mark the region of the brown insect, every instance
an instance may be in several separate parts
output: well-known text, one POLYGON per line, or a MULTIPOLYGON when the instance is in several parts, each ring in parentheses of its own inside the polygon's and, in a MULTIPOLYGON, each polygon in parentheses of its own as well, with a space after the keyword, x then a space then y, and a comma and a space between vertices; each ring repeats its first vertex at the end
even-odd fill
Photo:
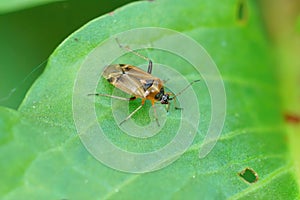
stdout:
MULTIPOLYGON (((178 93, 175 95, 172 93, 166 93, 164 89, 163 82, 162 80, 152 75, 152 61, 146 57, 143 56, 132 50, 128 47, 124 47, 117 41, 120 47, 125 49, 146 60, 149 62, 147 72, 142 70, 137 67, 127 64, 115 64, 107 66, 102 74, 105 79, 110 83, 121 90, 128 94, 129 94, 133 97, 127 98, 105 94, 95 93, 97 94, 90 94, 88 95, 104 96, 117 99, 129 101, 139 98, 143 99, 141 105, 138 107, 122 121, 119 125, 123 124, 126 121, 132 117, 138 110, 142 108, 146 100, 150 100, 153 108, 156 122, 160 127, 157 116, 155 106, 156 101, 167 105, 167 113, 169 109, 169 101, 173 100, 183 92, 190 86, 194 83, 201 80, 196 80, 192 82, 178 93)), ((175 106, 175 109, 182 109, 179 108, 175 106)))

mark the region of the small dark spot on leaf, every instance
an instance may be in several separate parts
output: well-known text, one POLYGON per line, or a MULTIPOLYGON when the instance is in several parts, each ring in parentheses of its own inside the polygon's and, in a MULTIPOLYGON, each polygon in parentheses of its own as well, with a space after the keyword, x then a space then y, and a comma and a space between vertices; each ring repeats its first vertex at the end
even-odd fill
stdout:
POLYGON ((284 118, 287 123, 294 124, 299 124, 300 122, 300 116, 295 114, 287 113, 284 115, 284 118))
POLYGON ((237 21, 244 24, 248 19, 248 15, 247 0, 238 0, 237 10, 236 17, 237 21))
POLYGON ((74 41, 78 42, 80 40, 78 38, 74 38, 74 41))
POLYGON ((242 178, 242 179, 248 183, 252 183, 250 184, 257 182, 258 180, 258 174, 252 169, 248 167, 246 168, 237 174, 242 178))

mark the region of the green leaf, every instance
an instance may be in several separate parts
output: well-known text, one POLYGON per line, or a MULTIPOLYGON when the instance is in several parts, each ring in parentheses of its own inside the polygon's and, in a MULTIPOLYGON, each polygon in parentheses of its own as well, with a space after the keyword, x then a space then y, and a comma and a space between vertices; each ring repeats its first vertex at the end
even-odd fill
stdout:
MULTIPOLYGON (((137 2, 118 9, 112 14, 103 16, 90 22, 73 34, 61 44, 51 56, 45 71, 32 87, 17 112, 3 108, 0 108, 1 170, 7 172, 1 182, 0 193, 3 199, 16 199, 21 197, 25 199, 180 199, 244 199, 294 199, 299 197, 299 191, 288 146, 285 141, 286 135, 281 116, 281 102, 271 58, 268 53, 269 49, 260 25, 256 5, 243 1, 227 0, 221 4, 211 0, 199 1, 162 0, 137 2), (72 103, 74 86, 80 69, 94 49, 104 50, 104 41, 115 34, 138 27, 162 27, 178 31, 191 37, 203 46, 217 64, 225 84, 227 100, 226 121, 221 136, 213 149, 206 157, 199 159, 199 151, 209 124, 211 115, 209 94, 204 81, 198 85, 194 86, 201 110, 201 121, 197 135, 191 147, 173 163, 158 171, 142 174, 133 174, 121 172, 110 168, 96 160, 82 144, 74 123, 72 103), (239 173, 250 167, 259 179, 250 185, 239 173), (250 14, 244 16, 243 11, 250 14)), ((100 98, 96 100, 95 106, 97 111, 98 120, 107 134, 106 136, 121 148, 137 152, 153 151, 169 142, 177 131, 180 114, 172 108, 167 118, 166 127, 152 140, 132 138, 118 129, 111 112, 111 103, 109 99, 100 98)), ((197 77, 190 69, 186 61, 175 56, 156 49, 150 49, 139 53, 150 57, 156 63, 168 63, 177 70, 182 70, 182 74, 190 82, 197 77)), ((140 124, 149 123, 148 110, 151 106, 147 103, 144 109, 139 111, 134 119, 140 124)), ((126 55, 118 60, 136 65, 146 64, 143 60, 132 55, 126 55)), ((114 88, 101 78, 97 92, 112 92, 114 88)), ((132 102, 129 109, 134 109, 141 102, 132 102)), ((191 106, 180 102, 182 107, 191 106)), ((115 157, 117 163, 123 158, 115 157)), ((82 94, 89 101, 87 94, 82 94)), ((87 120, 83 114, 82 120, 87 120)))
POLYGON ((36 6, 48 4, 49 3, 54 1, 50 0, 12 0, 6 1, 8 0, 4 0, 0 1, 0 12, 1 14, 6 13, 23 9, 28 8, 34 7, 36 6))

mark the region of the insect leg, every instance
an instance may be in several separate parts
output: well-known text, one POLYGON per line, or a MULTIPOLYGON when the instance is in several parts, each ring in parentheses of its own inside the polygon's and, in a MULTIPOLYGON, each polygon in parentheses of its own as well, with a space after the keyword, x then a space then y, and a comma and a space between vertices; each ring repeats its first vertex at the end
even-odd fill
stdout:
POLYGON ((174 100, 174 108, 177 110, 182 110, 184 108, 178 107, 177 108, 176 97, 177 96, 175 96, 170 99, 173 100, 174 100))
POLYGON ((158 119, 156 110, 154 101, 152 101, 152 105, 154 113, 155 119, 157 123, 157 124, 160 128, 160 125, 158 119))
MULTIPOLYGON (((171 93, 168 93, 170 97, 172 94, 173 96, 168 99, 170 100, 174 100, 174 106, 176 110, 181 110, 184 108, 177 107, 176 102, 176 97, 180 95, 193 84, 196 82, 201 81, 199 80, 195 80, 193 81, 184 88, 178 93, 174 95, 175 94, 171 93)), ((167 113, 169 109, 168 103, 167 106, 167 113)))
POLYGON ((147 73, 151 74, 152 72, 152 62, 153 61, 149 60, 148 69, 147 68, 147 73))
MULTIPOLYGON (((168 100, 173 100, 174 100, 174 108, 177 110, 181 110, 184 108, 178 107, 177 108, 176 95, 172 94, 174 93, 169 92, 165 93, 168 94, 170 96, 168 100)), ((170 101, 169 102, 167 105, 166 103, 166 108, 167 112, 169 112, 170 104, 170 101)))
POLYGON ((121 122, 120 122, 119 126, 120 124, 120 126, 129 119, 140 109, 141 109, 144 104, 145 100, 143 98, 142 103, 139 107, 138 107, 130 114, 121 122))
POLYGON ((143 59, 149 62, 148 67, 147 73, 148 72, 150 75, 152 72, 152 61, 148 58, 131 49, 129 46, 124 46, 119 42, 118 38, 116 38, 116 42, 117 42, 120 48, 124 49, 129 52, 130 52, 143 59))
POLYGON ((88 94, 88 96, 93 96, 91 95, 99 96, 103 96, 117 99, 121 100, 132 101, 130 100, 135 100, 136 98, 137 97, 132 97, 128 98, 111 95, 105 94, 94 93, 96 94, 88 94))

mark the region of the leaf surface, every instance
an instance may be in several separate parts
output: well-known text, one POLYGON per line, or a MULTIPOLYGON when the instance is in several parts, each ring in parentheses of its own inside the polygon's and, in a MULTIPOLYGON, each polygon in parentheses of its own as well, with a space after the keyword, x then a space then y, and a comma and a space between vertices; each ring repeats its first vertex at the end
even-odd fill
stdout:
MULTIPOLYGON (((290 156, 280 109, 281 101, 267 45, 259 20, 256 5, 250 3, 238 12, 246 12, 250 15, 244 18, 237 14, 241 4, 233 0, 227 0, 221 4, 208 0, 196 1, 162 0, 158 1, 132 3, 117 10, 112 14, 103 16, 92 21, 74 33, 61 44, 51 56, 45 71, 32 87, 17 112, 2 108, 0 114, 2 171, 8 171, 10 175, 4 176, 0 192, 4 199, 15 199, 19 197, 26 199, 188 199, 294 199, 299 196, 298 187, 293 170, 293 163, 290 156), (75 127, 73 118, 72 101, 74 85, 78 71, 89 53, 101 45, 104 40, 117 33, 139 27, 163 27, 181 32, 191 37, 204 47, 218 66, 225 84, 227 100, 227 115, 222 134, 213 150, 205 158, 199 159, 199 151, 210 120, 210 100, 204 83, 194 87, 204 92, 197 92, 197 97, 203 99, 199 104, 202 113, 201 124, 193 144, 179 159, 167 167, 154 172, 143 174, 133 174, 116 171, 102 164, 90 155, 81 142, 75 127), (258 175, 258 181, 250 185, 238 175, 246 168, 252 168, 258 175), (11 176, 17 177, 11 182, 11 176)), ((110 100, 105 99, 95 103, 99 122, 103 123, 108 132, 107 137, 116 144, 131 151, 141 152, 154 149, 169 142, 171 133, 176 133, 176 124, 180 114, 173 110, 168 117, 168 123, 158 140, 147 142, 142 139, 132 139, 117 128, 111 113, 110 100)), ((158 63, 174 63, 174 57, 155 50, 141 52, 158 63)), ((141 110, 134 119, 141 124, 149 123, 148 112, 150 105, 146 104, 145 109, 141 110)), ((143 60, 129 56, 121 59, 136 65, 145 64, 143 60)), ((108 83, 100 81, 99 91, 112 92, 113 88, 108 83)), ((195 80, 195 75, 188 71, 183 75, 190 81, 195 80)), ((184 66, 185 61, 180 60, 173 66, 184 66)), ((130 104, 130 109, 136 108, 140 102, 130 104)))

